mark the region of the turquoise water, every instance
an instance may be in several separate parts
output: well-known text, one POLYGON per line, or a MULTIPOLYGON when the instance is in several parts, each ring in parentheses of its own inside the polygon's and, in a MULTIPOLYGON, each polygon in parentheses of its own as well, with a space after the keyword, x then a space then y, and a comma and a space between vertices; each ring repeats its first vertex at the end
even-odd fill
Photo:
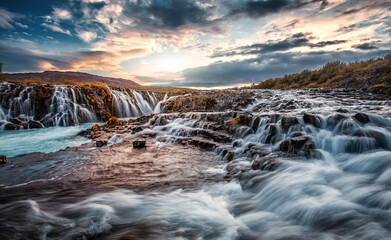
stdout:
POLYGON ((92 127, 94 123, 87 123, 78 126, 62 127, 53 127, 38 129, 12 130, 0 132, 0 155, 5 155, 8 157, 12 157, 21 154, 36 152, 42 152, 46 153, 53 152, 69 147, 78 146, 91 141, 92 140, 79 136, 74 136, 81 131, 92 127))

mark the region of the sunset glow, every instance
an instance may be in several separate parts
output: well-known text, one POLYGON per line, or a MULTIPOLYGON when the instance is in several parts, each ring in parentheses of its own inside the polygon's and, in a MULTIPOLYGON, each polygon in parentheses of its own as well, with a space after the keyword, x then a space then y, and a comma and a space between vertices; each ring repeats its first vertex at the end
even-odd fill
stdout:
POLYGON ((391 25, 389 16, 391 3, 383 0, 367 1, 345 0, 273 0, 258 1, 242 0, 228 1, 224 0, 118 1, 97 0, 63 1, 43 1, 35 5, 28 0, 2 1, 0 8, 0 58, 5 72, 32 72, 49 70, 93 72, 99 71, 101 75, 127 78, 145 85, 161 85, 199 87, 231 86, 259 82, 271 77, 277 77, 307 69, 315 69, 330 61, 340 60, 348 62, 383 56, 389 52, 391 45, 390 37, 391 25))

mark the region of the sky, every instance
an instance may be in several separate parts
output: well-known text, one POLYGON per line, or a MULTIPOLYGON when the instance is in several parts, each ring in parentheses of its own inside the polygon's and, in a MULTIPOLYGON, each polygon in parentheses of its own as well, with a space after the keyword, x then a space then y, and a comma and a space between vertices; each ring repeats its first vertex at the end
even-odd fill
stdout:
POLYGON ((391 52, 391 1, 379 0, 193 0, 0 0, 0 61, 3 65, 3 72, 80 71, 104 76, 119 77, 132 80, 143 85, 174 86, 181 87, 229 87, 260 82, 269 78, 278 77, 308 69, 316 69, 331 61, 352 62, 381 57, 391 52))

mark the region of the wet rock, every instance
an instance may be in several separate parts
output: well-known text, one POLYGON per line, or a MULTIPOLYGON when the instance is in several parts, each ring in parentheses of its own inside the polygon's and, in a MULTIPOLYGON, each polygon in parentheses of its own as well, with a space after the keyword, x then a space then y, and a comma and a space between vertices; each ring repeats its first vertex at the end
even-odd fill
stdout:
POLYGON ((92 131, 99 131, 100 130, 100 126, 98 124, 94 124, 92 128, 92 131))
POLYGON ((298 119, 295 117, 283 117, 281 120, 281 125, 282 127, 285 131, 289 129, 290 127, 299 123, 298 119))
POLYGON ((256 169, 272 171, 276 170, 277 166, 278 168, 278 163, 275 158, 276 157, 263 157, 253 160, 251 167, 252 169, 256 170, 256 169))
POLYGON ((269 150, 265 147, 261 145, 251 143, 249 144, 248 144, 244 152, 245 153, 246 153, 252 157, 256 156, 261 157, 265 156, 269 154, 269 150))
POLYGON ((292 144, 290 140, 291 139, 287 139, 283 141, 282 141, 279 148, 280 148, 281 151, 286 152, 292 152, 293 149, 292 144))
POLYGON ((133 141, 133 148, 137 149, 142 148, 146 148, 146 141, 144 140, 135 140, 137 141, 133 141))
POLYGON ((210 151, 214 150, 218 145, 215 143, 214 142, 201 139, 193 139, 189 141, 189 145, 190 144, 194 146, 200 147, 202 149, 210 151))
POLYGON ((336 112, 343 113, 348 113, 349 111, 345 109, 339 108, 340 109, 336 110, 336 112))
POLYGON ((354 115, 353 118, 357 121, 363 124, 368 123, 369 121, 369 116, 367 114, 363 113, 358 113, 354 115))
POLYGON ((28 128, 33 129, 38 128, 42 128, 44 127, 40 122, 36 121, 29 121, 28 124, 28 128))
POLYGON ((5 130, 17 130, 21 128, 21 125, 11 123, 7 123, 4 127, 5 130))
POLYGON ((0 164, 6 164, 7 160, 7 157, 4 155, 0 155, 0 164))
POLYGON ((18 119, 10 119, 9 122, 11 122, 11 123, 19 125, 22 124, 22 121, 18 119))
POLYGON ((290 140, 293 148, 296 149, 300 149, 308 140, 308 138, 300 136, 301 137, 295 137, 291 139, 290 140))
POLYGON ((98 147, 99 148, 104 146, 108 144, 108 141, 106 140, 99 140, 95 142, 97 148, 98 147))
POLYGON ((257 117, 253 120, 252 126, 251 127, 254 132, 256 132, 258 129, 260 121, 260 119, 261 118, 257 117))
POLYGON ((321 120, 317 116, 305 113, 303 117, 303 119, 306 124, 310 124, 317 128, 321 127, 321 120))

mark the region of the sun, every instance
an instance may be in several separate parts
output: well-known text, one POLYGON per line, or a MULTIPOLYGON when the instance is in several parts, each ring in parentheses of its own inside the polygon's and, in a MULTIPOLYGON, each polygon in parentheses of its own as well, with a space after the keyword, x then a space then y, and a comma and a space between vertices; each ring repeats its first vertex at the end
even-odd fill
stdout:
POLYGON ((166 59, 162 59, 159 64, 161 69, 165 71, 179 71, 182 66, 180 59, 176 58, 164 58, 166 59))

